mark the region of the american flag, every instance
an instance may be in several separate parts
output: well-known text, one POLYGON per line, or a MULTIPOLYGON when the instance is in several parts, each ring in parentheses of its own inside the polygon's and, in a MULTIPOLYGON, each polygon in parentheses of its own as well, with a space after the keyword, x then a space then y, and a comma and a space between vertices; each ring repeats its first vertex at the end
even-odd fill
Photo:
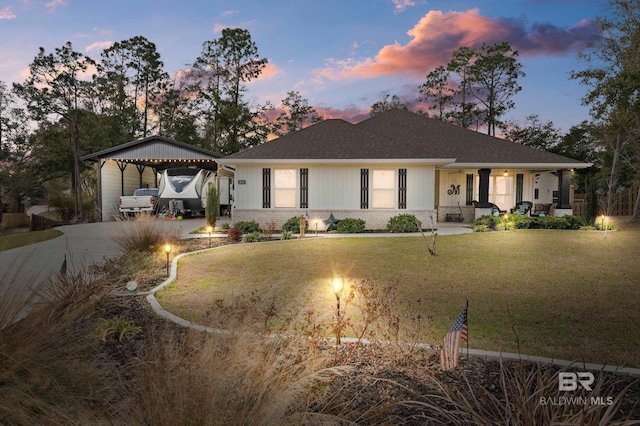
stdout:
POLYGON ((446 371, 454 368, 458 366, 459 349, 463 341, 467 341, 468 337, 467 312, 467 307, 460 314, 444 339, 443 346, 440 351, 440 359, 442 370, 446 371))
POLYGON ((67 260, 66 255, 65 253, 64 260, 60 269, 60 275, 65 276, 67 271, 67 260))

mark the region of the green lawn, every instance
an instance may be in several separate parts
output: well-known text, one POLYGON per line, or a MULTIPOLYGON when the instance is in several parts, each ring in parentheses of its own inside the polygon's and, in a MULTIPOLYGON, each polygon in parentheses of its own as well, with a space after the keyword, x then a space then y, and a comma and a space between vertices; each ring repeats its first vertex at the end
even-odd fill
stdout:
POLYGON ((19 233, 0 237, 0 252, 2 251, 20 247, 52 239, 64 234, 60 230, 50 229, 49 230, 30 232, 19 233))
MULTIPOLYGON (((415 339, 428 343, 438 344, 468 299, 470 348, 516 352, 518 336, 521 353, 567 359, 640 367, 640 342, 638 331, 640 320, 640 227, 634 226, 607 233, 591 231, 559 231, 539 230, 483 233, 437 237, 437 257, 430 256, 422 238, 380 238, 308 239, 262 244, 239 244, 180 259, 177 283, 158 295, 161 303, 172 312, 193 321, 216 326, 212 313, 234 301, 245 310, 249 299, 260 305, 273 300, 277 305, 280 320, 288 320, 286 313, 298 310, 308 314, 312 310, 321 322, 332 324, 336 298, 329 287, 332 273, 340 273, 354 282, 367 278, 383 286, 392 283, 397 285, 396 309, 401 313, 402 328, 415 339), (424 319, 418 329, 415 314, 424 319)), ((356 316, 354 306, 348 306, 346 314, 356 316)))

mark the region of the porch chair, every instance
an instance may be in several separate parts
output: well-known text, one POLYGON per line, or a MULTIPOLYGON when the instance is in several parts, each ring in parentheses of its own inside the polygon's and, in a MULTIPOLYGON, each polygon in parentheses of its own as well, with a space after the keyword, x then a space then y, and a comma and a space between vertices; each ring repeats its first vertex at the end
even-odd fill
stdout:
POLYGON ((548 203, 544 203, 546 204, 535 204, 532 210, 530 215, 536 217, 542 217, 550 215, 552 207, 552 204, 548 203))
MULTIPOLYGON (((505 210, 500 210, 500 209, 496 204, 492 203, 488 203, 488 205, 492 210, 491 215, 494 216, 502 216, 508 212, 505 210)), ((479 208, 479 202, 475 200, 471 202, 473 204, 475 208, 479 208)))
POLYGON ((521 201, 515 204, 517 205, 509 211, 513 214, 516 213, 523 215, 525 215, 529 214, 532 209, 533 205, 533 203, 529 201, 521 201))

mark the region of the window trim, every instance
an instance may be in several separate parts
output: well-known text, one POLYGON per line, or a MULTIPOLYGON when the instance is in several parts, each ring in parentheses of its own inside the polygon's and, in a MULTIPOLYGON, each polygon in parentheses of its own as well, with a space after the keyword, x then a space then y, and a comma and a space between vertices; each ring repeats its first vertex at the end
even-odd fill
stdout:
MULTIPOLYGON (((298 189, 298 183, 296 169, 274 169, 274 176, 273 189, 274 201, 273 206, 278 209, 285 208, 296 208, 297 202, 296 198, 296 194, 298 189), (281 172, 288 172, 293 178, 293 186, 278 186, 278 176, 283 174, 281 172), (293 202, 286 205, 279 205, 285 201, 283 199, 279 200, 279 194, 283 194, 285 192, 288 194, 293 194, 293 202)), ((291 199, 290 195, 285 199, 291 199)))
POLYGON ((372 172, 372 178, 371 187, 372 197, 371 208, 378 210, 390 210, 396 208, 395 201, 395 196, 397 189, 397 185, 396 181, 395 170, 391 169, 373 169, 372 172), (393 180, 391 183, 390 187, 375 188, 375 184, 376 176, 376 172, 384 172, 389 173, 393 180), (388 194, 385 198, 390 201, 390 205, 386 205, 381 207, 376 205, 376 201, 381 201, 378 195, 383 193, 388 194))

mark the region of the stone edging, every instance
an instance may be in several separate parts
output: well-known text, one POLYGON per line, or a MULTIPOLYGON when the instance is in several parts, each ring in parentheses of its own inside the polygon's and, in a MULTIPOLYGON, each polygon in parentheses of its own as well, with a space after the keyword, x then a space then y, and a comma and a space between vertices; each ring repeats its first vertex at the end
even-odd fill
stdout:
MULTIPOLYGON (((608 372, 612 373, 629 375, 633 377, 640 377, 640 369, 627 367, 570 361, 530 355, 470 349, 468 351, 469 355, 493 359, 522 360, 530 362, 551 365, 562 368, 568 367, 581 368, 584 370, 608 372)), ((213 328, 194 323, 165 310, 159 303, 155 297, 155 293, 163 289, 176 280, 177 274, 177 268, 178 260, 185 256, 192 255, 223 248, 227 246, 219 246, 186 253, 174 257, 172 263, 169 277, 162 283, 150 290, 146 296, 148 302, 156 314, 177 324, 183 327, 210 333, 227 334, 233 334, 231 331, 213 328)), ((355 343, 359 340, 355 338, 346 338, 344 336, 341 340, 346 343, 355 343)), ((427 349, 433 349, 432 345, 424 344, 415 344, 416 347, 427 349)), ((360 339, 359 343, 369 344, 370 342, 365 339, 360 339)), ((467 350, 461 349, 461 354, 465 354, 467 350)), ((273 241, 267 243, 277 243, 281 241, 273 241)))

